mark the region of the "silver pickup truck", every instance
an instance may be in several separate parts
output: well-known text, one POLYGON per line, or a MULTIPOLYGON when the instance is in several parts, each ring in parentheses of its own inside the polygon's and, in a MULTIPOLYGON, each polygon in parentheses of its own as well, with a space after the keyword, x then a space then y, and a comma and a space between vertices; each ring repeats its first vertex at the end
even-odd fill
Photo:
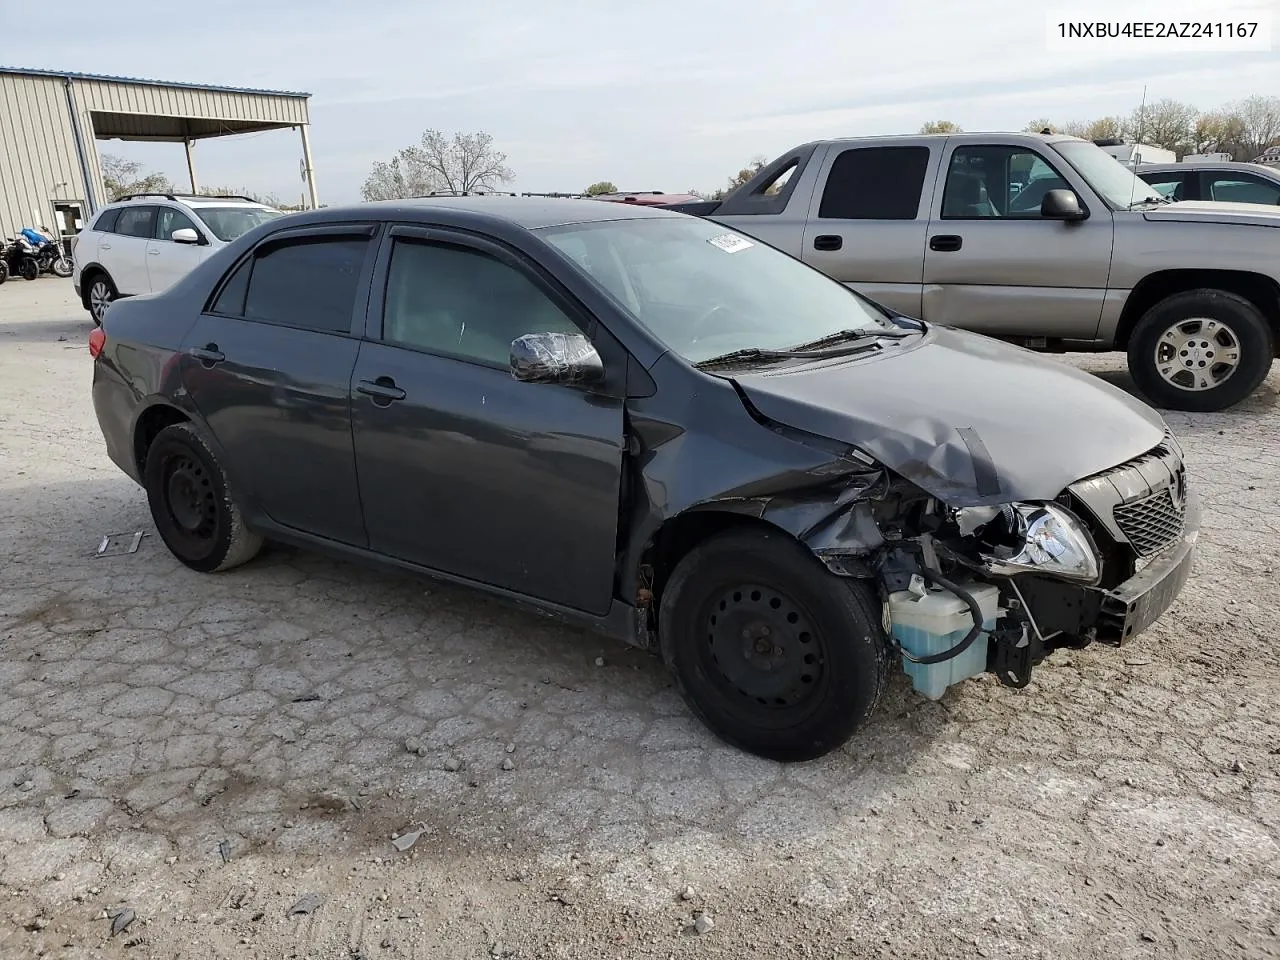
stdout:
POLYGON ((1170 202, 1093 143, 1067 136, 995 133, 880 137, 813 142, 791 149, 721 201, 675 205, 675 209, 713 219, 795 256, 903 315, 978 332, 1040 350, 1127 351, 1131 375, 1146 397, 1166 409, 1209 411, 1227 408, 1252 394, 1266 376, 1280 343, 1280 210, 1246 203, 1170 202))

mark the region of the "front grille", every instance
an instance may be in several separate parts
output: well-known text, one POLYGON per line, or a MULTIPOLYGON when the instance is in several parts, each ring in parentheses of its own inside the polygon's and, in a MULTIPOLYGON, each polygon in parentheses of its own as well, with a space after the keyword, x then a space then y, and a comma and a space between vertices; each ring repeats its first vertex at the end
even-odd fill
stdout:
POLYGON ((1113 517, 1120 530, 1130 542, 1140 557, 1147 557, 1159 552, 1169 546, 1182 535, 1185 518, 1185 499, 1180 488, 1183 481, 1180 475, 1173 484, 1146 498, 1113 508, 1113 517))

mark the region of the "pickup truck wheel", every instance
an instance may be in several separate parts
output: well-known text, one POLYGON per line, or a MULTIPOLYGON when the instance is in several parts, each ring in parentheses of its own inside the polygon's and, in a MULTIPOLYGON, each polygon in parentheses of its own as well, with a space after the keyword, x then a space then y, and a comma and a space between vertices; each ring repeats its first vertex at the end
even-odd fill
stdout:
POLYGON ((833 576, 804 547, 784 535, 751 530, 719 534, 696 547, 679 562, 663 591, 659 617, 661 651, 687 704, 720 738, 737 747, 766 758, 785 762, 815 759, 839 747, 871 716, 886 683, 889 649, 882 625, 882 608, 874 592, 866 584, 833 576))
POLYGON ((200 572, 226 571, 247 562, 259 553, 263 542, 261 536, 247 528, 230 490, 226 476, 206 443, 189 423, 178 423, 165 428, 158 433, 148 449, 143 476, 151 512, 161 538, 172 553, 185 565, 200 572))
POLYGON ((1227 409, 1251 395, 1267 375, 1274 355, 1273 337, 1265 316, 1250 302, 1241 296, 1221 290, 1201 289, 1171 295, 1148 310, 1136 326, 1129 341, 1128 366, 1138 388, 1159 407, 1181 411, 1209 412, 1227 409))

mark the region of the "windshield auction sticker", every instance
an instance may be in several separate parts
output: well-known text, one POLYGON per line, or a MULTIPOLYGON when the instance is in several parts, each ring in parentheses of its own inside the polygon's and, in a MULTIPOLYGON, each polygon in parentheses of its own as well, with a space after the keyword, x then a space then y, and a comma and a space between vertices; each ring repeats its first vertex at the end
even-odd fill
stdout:
POLYGON ((732 234, 722 234, 708 239, 709 243, 728 253, 737 253, 752 247, 754 244, 742 237, 732 234))

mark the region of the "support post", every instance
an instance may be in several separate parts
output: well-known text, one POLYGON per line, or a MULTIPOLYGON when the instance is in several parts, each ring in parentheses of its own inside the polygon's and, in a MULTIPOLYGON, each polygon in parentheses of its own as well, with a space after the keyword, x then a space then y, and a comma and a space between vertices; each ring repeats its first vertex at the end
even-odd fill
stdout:
POLYGON ((307 123, 299 126, 303 151, 304 169, 304 175, 308 191, 311 209, 318 209, 318 201, 307 123))
POLYGON ((190 184, 192 194, 198 194, 199 191, 195 169, 193 151, 193 142, 189 139, 185 139, 184 143, 189 174, 190 184))

